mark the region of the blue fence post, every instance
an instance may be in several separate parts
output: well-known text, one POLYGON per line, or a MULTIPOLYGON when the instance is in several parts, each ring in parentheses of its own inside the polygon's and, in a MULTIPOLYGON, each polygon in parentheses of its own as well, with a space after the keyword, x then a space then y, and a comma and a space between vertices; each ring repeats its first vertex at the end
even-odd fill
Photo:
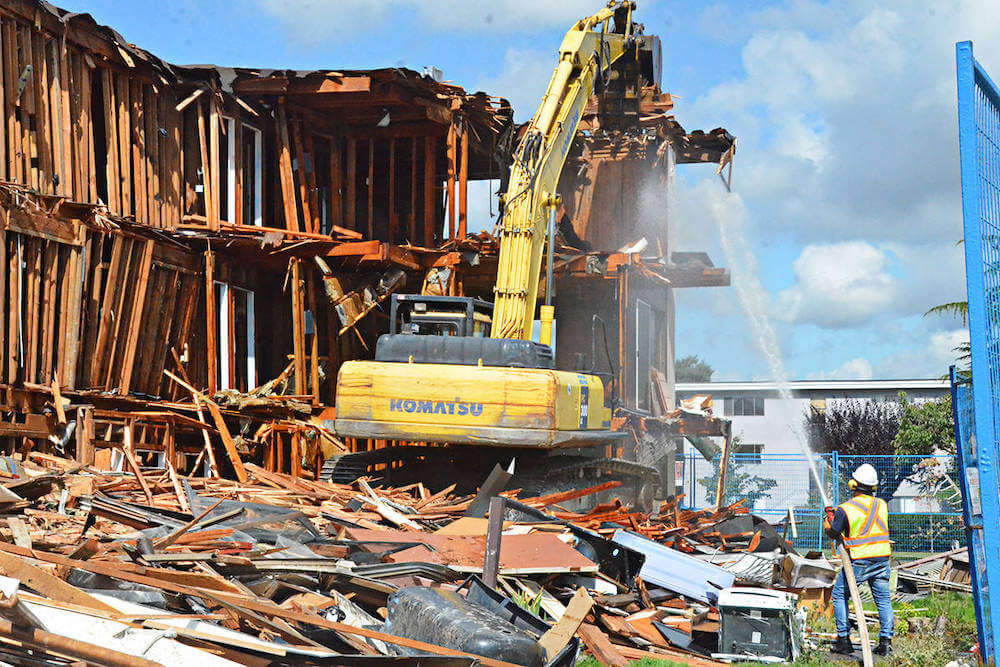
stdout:
POLYGON ((980 594, 975 597, 977 607, 984 615, 984 633, 980 634, 981 658, 989 665, 997 656, 990 628, 1000 627, 1000 605, 989 605, 988 590, 1000 590, 1000 492, 998 476, 996 419, 1000 416, 1000 345, 1000 320, 1000 247, 997 242, 1000 231, 1000 198, 997 193, 1000 177, 1000 92, 983 68, 975 60, 971 41, 956 44, 958 116, 965 258, 972 374, 970 452, 976 464, 963 468, 963 488, 968 488, 967 501, 979 498, 983 530, 973 533, 982 539, 982 561, 977 563, 981 580, 980 594))
POLYGON ((963 498, 963 515, 968 549, 969 565, 975 608, 978 635, 980 639, 980 654, 992 655, 992 628, 989 610, 988 583, 985 579, 985 555, 983 551, 983 528, 981 503, 976 486, 972 481, 979 476, 971 432, 973 425, 971 394, 969 384, 959 382, 953 365, 951 372, 953 419, 956 442, 957 466, 963 498))
POLYGON ((841 501, 839 496, 840 492, 840 476, 839 453, 836 449, 831 454, 832 475, 831 473, 832 488, 830 496, 831 504, 835 506, 839 505, 841 501))

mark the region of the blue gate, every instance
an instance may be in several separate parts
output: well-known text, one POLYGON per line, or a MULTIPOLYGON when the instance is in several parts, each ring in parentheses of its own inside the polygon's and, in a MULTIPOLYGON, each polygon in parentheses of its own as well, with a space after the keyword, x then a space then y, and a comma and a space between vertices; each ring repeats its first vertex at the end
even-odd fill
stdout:
POLYGON ((981 656, 987 664, 996 664, 993 628, 1000 628, 1000 604, 990 605, 989 591, 1000 591, 1000 496, 997 434, 1000 430, 1000 93, 986 72, 975 59, 971 42, 959 42, 956 47, 960 155, 972 379, 972 387, 957 382, 953 371, 953 393, 956 435, 962 475, 963 500, 974 587, 981 656))

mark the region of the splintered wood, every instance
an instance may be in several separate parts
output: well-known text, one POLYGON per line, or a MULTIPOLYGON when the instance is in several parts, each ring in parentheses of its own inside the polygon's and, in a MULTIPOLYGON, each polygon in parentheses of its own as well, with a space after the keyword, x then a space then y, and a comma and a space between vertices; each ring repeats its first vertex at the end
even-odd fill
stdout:
MULTIPOLYGON (((391 594, 402 586, 454 587, 483 568, 487 519, 464 516, 474 497, 454 494, 454 486, 434 492, 420 483, 391 489, 365 477, 347 485, 294 477, 246 463, 246 481, 184 476, 171 467, 161 471, 127 465, 124 472, 104 471, 50 454, 32 453, 25 459, 0 457, 0 467, 15 471, 0 478, 0 487, 19 500, 6 506, 7 520, 0 524, 0 574, 20 581, 19 600, 26 618, 64 614, 69 627, 95 632, 88 624, 105 623, 106 648, 128 654, 135 649, 118 640, 117 629, 177 630, 177 637, 198 640, 178 664, 193 664, 190 651, 224 652, 228 659, 245 664, 262 655, 281 655, 306 662, 341 653, 390 656, 400 647, 438 655, 469 655, 460 648, 414 637, 396 636, 380 625, 391 594), (180 602, 134 604, 101 593, 108 588, 149 590, 180 602), (331 631, 336 640, 315 640, 317 630, 331 631), (280 650, 268 641, 281 636, 280 650)), ((617 501, 581 514, 564 511, 557 503, 609 489, 604 485, 540 497, 518 498, 515 490, 501 495, 552 512, 546 521, 504 521, 500 553, 499 590, 536 607, 552 628, 535 636, 551 660, 580 646, 608 664, 621 664, 648 655, 695 665, 714 664, 659 630, 666 626, 690 639, 693 631, 718 620, 714 610, 659 589, 647 591, 638 579, 617 581, 604 574, 602 565, 577 550, 566 522, 602 533, 608 521, 654 536, 678 527, 666 520, 678 517, 692 535, 742 508, 711 514, 677 512, 667 504, 655 515, 633 512, 617 501)), ((6 635, 0 622, 0 650, 19 651, 15 635, 6 635)), ((488 655, 473 657, 484 665, 510 664, 488 655)), ((81 640, 75 630, 59 629, 68 640, 81 640)), ((144 658, 163 662, 167 653, 152 652, 144 658)), ((177 639, 158 640, 164 652, 177 639)))

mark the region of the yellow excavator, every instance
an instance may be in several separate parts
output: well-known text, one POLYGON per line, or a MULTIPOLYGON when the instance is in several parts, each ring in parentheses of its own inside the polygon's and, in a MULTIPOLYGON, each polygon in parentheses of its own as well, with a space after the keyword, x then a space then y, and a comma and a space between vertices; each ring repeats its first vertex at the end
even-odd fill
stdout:
POLYGON ((335 432, 346 437, 403 442, 408 444, 329 459, 322 472, 324 478, 347 482, 383 463, 396 475, 406 469, 423 482, 483 481, 476 472, 504 459, 517 458, 517 487, 541 491, 621 476, 648 505, 660 478, 655 470, 632 462, 606 459, 606 448, 624 435, 611 430, 611 413, 600 377, 555 369, 552 349, 553 309, 548 296, 540 310, 538 342, 531 341, 543 256, 548 238, 548 285, 551 285, 552 251, 560 174, 587 103, 597 87, 618 75, 616 63, 638 57, 639 28, 632 22, 633 2, 612 2, 603 10, 574 24, 560 45, 558 64, 543 99, 515 151, 499 229, 499 262, 493 304, 476 298, 409 295, 393 295, 389 332, 378 339, 375 361, 347 361, 338 372, 335 432))

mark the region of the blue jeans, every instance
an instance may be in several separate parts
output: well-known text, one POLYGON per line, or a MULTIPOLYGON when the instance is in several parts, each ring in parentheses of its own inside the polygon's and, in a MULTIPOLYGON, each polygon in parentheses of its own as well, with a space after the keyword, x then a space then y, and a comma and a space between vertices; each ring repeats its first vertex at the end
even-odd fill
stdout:
MULTIPOLYGON (((879 637, 889 639, 893 638, 894 628, 894 618, 889 587, 890 569, 890 562, 867 563, 863 560, 853 562, 853 568, 858 585, 868 581, 878 612, 880 626, 879 637)), ((844 572, 840 571, 833 587, 832 596, 838 637, 849 636, 850 628, 848 617, 848 595, 844 572)))

